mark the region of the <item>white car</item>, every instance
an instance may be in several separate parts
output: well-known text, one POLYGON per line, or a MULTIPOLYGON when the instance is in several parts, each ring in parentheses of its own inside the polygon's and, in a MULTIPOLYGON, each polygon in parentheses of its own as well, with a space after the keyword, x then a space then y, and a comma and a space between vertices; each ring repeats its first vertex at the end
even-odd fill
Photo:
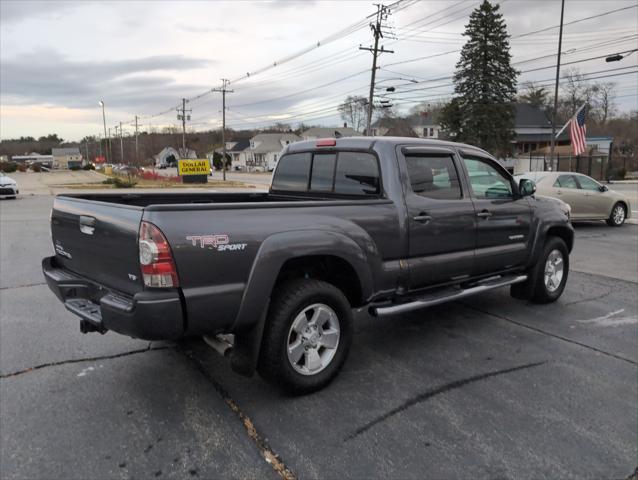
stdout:
POLYGON ((17 182, 13 179, 7 176, 2 172, 0 172, 0 199, 7 198, 15 198, 19 192, 17 182))

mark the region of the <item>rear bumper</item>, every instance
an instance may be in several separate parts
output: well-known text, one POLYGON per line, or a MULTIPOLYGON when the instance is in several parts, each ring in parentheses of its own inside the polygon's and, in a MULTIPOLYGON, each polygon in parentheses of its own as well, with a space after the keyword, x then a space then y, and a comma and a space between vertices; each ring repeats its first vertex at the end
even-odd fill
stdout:
POLYGON ((132 337, 150 340, 176 339, 183 335, 185 326, 182 305, 178 291, 174 289, 168 290, 151 290, 139 292, 132 296, 114 292, 85 278, 57 266, 54 257, 47 257, 42 260, 43 273, 49 287, 67 309, 82 319, 83 331, 99 331, 103 333, 109 330, 132 337))

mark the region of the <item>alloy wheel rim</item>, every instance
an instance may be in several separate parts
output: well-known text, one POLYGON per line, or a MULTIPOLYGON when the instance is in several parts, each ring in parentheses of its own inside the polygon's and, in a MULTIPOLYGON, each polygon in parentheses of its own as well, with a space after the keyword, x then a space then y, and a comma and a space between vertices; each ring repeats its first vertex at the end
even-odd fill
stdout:
POLYGON ((287 357, 294 370, 303 375, 316 375, 327 367, 333 360, 338 348, 340 337, 340 326, 337 314, 329 305, 317 303, 304 308, 295 318, 289 330, 287 345, 287 357))
POLYGON ((562 253, 557 249, 551 251, 546 260, 544 272, 544 282, 547 290, 551 293, 555 292, 560 287, 564 273, 564 261, 562 253))
POLYGON ((624 221, 625 213, 624 208, 619 205, 615 207, 613 214, 613 219, 616 224, 620 224, 624 221))

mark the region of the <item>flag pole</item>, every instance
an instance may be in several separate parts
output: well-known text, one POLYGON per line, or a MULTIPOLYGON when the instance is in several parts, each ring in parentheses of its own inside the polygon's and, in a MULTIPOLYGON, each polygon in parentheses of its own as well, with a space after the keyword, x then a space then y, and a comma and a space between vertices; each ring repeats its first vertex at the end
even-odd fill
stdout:
POLYGON ((561 7, 560 22, 559 37, 557 57, 555 86, 554 97, 554 102, 552 114, 552 133, 550 145, 550 160, 551 168, 554 168, 553 161, 554 163, 555 142, 556 120, 558 104, 558 94, 560 74, 561 58, 564 12, 565 0, 561 0, 561 7))
POLYGON ((565 124, 555 136, 554 138, 557 139, 562 133, 572 120, 579 114, 582 109, 586 106, 587 102, 585 102, 565 124))

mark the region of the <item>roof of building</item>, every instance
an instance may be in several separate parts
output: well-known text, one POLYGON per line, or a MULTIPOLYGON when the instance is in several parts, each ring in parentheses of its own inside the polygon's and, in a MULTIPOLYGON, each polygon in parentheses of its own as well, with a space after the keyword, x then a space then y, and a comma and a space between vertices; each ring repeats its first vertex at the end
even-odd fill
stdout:
POLYGON ((231 152, 241 152, 250 147, 250 139, 238 139, 230 150, 227 151, 231 152))
POLYGON ((290 133, 266 133, 262 134, 259 134, 249 140, 255 144, 260 143, 250 150, 255 153, 261 153, 278 152, 283 148, 281 142, 293 143, 302 139, 298 136, 290 133))
POLYGON ((551 122, 546 112, 540 107, 528 104, 518 103, 515 106, 516 110, 515 125, 517 127, 551 127, 551 122))
POLYGON ((335 138, 337 133, 342 136, 360 136, 362 135, 351 127, 312 127, 305 131, 300 135, 303 137, 330 138, 335 138))
POLYGON ((80 154, 80 152, 79 147, 66 147, 62 148, 53 148, 52 151, 52 155, 57 156, 71 155, 75 155, 80 154))

